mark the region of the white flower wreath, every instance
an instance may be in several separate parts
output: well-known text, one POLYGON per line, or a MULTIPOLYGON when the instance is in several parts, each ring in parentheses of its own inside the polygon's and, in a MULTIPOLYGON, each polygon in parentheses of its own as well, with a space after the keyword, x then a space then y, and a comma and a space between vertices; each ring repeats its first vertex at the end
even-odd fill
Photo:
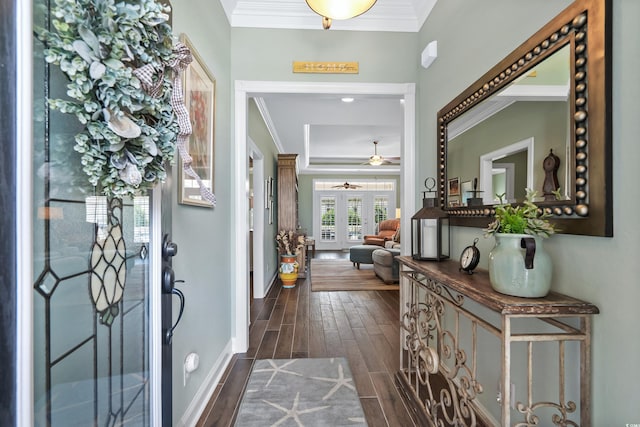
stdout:
POLYGON ((179 126, 171 101, 174 72, 167 64, 175 60, 171 27, 167 24, 169 8, 151 0, 141 0, 134 3, 110 0, 56 0, 52 13, 53 31, 41 30, 38 35, 46 44, 45 61, 57 65, 68 76, 67 93, 69 99, 53 99, 48 101, 51 107, 65 113, 74 114, 85 128, 75 136, 75 150, 80 153, 83 169, 92 185, 100 188, 104 195, 119 197, 136 194, 166 179, 165 162, 173 162, 179 126), (143 86, 134 71, 150 64, 155 71, 153 90, 143 86))

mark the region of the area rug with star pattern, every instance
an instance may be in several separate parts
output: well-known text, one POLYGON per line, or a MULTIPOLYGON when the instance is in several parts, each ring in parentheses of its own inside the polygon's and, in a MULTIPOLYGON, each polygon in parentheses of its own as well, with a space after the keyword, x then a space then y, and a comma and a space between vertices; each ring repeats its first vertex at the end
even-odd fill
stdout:
POLYGON ((239 427, 292 426, 300 427, 323 426, 367 426, 365 418, 347 360, 343 358, 306 358, 302 359, 270 359, 256 360, 251 372, 240 407, 235 426, 239 427))

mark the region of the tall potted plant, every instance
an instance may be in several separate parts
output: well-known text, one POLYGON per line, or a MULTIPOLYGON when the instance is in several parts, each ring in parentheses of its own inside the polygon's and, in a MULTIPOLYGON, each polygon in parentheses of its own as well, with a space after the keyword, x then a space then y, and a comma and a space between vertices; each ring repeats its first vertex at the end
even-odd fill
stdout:
POLYGON ((304 235, 300 235, 292 230, 280 230, 275 239, 280 257, 279 276, 283 284, 284 288, 294 288, 298 277, 298 265, 297 258, 304 245, 305 239, 304 235))
POLYGON ((495 217, 485 230, 485 236, 493 235, 495 239, 495 245, 489 255, 489 272, 491 285, 498 292, 514 296, 534 298, 546 296, 550 289, 551 284, 552 268, 551 258, 545 250, 543 244, 543 239, 553 235, 557 230, 548 220, 548 216, 534 204, 536 193, 527 188, 525 202, 521 205, 514 205, 503 203, 500 197, 500 203, 495 209, 495 217))

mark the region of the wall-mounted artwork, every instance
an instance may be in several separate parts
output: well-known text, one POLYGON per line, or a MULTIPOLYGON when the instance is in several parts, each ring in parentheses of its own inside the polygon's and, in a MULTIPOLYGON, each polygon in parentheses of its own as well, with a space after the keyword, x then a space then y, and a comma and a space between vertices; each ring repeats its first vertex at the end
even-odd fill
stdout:
MULTIPOLYGON (((188 140, 186 148, 192 159, 192 168, 202 180, 205 186, 213 192, 214 188, 214 146, 215 124, 215 92, 216 84, 215 79, 185 34, 181 34, 180 39, 191 51, 193 60, 184 72, 183 81, 184 100, 191 122, 192 132, 188 140)), ((213 207, 210 203, 202 198, 197 181, 186 173, 180 162, 180 171, 178 175, 179 203, 207 207, 213 207)))
POLYGON ((456 196, 460 194, 459 181, 459 177, 454 177, 456 178, 450 178, 448 181, 448 195, 451 196, 456 196))
POLYGON ((273 224, 274 196, 273 197, 274 185, 274 181, 273 177, 267 177, 265 180, 265 188, 264 192, 265 208, 267 210, 268 218, 268 224, 273 224))
POLYGON ((267 211, 270 207, 270 202, 269 204, 270 196, 270 177, 269 177, 265 179, 264 190, 264 207, 267 211))

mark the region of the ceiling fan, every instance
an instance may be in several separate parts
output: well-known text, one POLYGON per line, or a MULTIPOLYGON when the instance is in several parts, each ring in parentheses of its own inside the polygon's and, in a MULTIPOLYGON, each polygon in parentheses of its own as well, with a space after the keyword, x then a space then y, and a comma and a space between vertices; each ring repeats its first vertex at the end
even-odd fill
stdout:
POLYGON ((346 182, 343 184, 336 185, 331 187, 334 188, 339 188, 350 189, 354 189, 362 187, 361 185, 349 184, 351 183, 346 182))
POLYGON ((398 157, 388 158, 386 159, 382 156, 377 154, 377 147, 378 141, 373 140, 374 148, 374 155, 371 156, 367 162, 363 163, 364 164, 375 166, 376 166, 393 163, 389 160, 391 159, 398 160, 400 159, 398 157))

